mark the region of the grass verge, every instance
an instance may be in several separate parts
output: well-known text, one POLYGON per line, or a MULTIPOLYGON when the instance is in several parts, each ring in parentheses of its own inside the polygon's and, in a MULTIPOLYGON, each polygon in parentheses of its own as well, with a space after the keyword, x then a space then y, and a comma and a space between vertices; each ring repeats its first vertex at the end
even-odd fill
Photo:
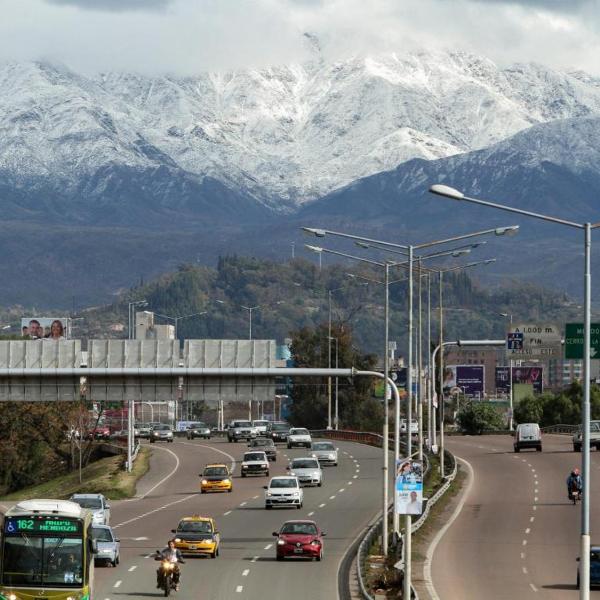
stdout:
POLYGON ((42 484, 28 487, 0 498, 1 502, 7 502, 35 498, 48 498, 65 499, 76 493, 100 493, 113 500, 133 497, 135 494, 137 481, 149 470, 149 458, 151 453, 149 449, 142 447, 135 462, 131 474, 123 470, 124 456, 113 456, 95 461, 82 470, 82 482, 79 481, 79 472, 75 471, 48 481, 42 484))

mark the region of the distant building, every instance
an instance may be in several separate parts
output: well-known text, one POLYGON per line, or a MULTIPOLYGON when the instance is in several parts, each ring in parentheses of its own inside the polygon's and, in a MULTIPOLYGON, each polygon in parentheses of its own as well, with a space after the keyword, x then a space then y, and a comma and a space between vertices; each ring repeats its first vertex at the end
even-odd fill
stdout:
POLYGON ((135 334, 135 339, 141 340, 160 339, 162 340, 175 339, 175 329, 173 325, 155 324, 154 319, 154 313, 150 311, 141 311, 135 313, 135 326, 134 330, 135 334))

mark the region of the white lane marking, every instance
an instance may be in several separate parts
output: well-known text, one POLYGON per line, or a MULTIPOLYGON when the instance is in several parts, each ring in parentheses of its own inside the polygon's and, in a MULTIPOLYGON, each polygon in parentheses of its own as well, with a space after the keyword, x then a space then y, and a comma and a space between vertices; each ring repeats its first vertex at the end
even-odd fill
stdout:
POLYGON ((237 585, 236 590, 237 593, 241 593, 243 590, 243 586, 238 586, 237 585))
POLYGON ((135 566, 131 566, 128 570, 128 572, 132 572, 138 567, 134 565, 135 566))
POLYGON ((346 491, 345 490, 345 488, 341 488, 340 490, 339 488, 339 493, 346 491))
POLYGON ((538 588, 532 583, 529 584, 531 588, 534 592, 538 592, 538 588))
POLYGON ((539 493, 539 489, 537 487, 534 489, 534 493, 537 493, 535 494, 539 493))
POLYGON ((522 572, 525 574, 529 573, 528 572, 526 567, 522 567, 522 572))
POLYGON ((242 502, 240 505, 240 507, 242 507, 246 505, 248 503, 246 502, 242 502))
POLYGON ((350 481, 349 480, 348 485, 352 485, 353 483, 354 482, 350 481))
POLYGON ((353 459, 354 459, 353 455, 349 455, 350 458, 353 459))
POLYGON ((175 459, 176 463, 174 469, 164 477, 157 483, 146 492, 142 495, 128 500, 133 501, 143 499, 145 498, 158 487, 171 477, 179 469, 180 463, 179 458, 176 453, 169 449, 159 446, 154 445, 156 449, 170 453, 175 459))
POLYGON ((532 467, 532 472, 536 473, 535 472, 537 471, 533 468, 532 467))
POLYGON ((270 550, 268 549, 272 548, 273 544, 269 544, 263 548, 265 549, 263 550, 270 550))
POLYGON ((306 516, 310 516, 309 517, 313 515, 314 515, 314 511, 312 511, 306 516))
POLYGON ((522 543, 523 546, 527 545, 527 540, 523 540, 522 543))
POLYGON ((249 569, 245 569, 242 573, 242 576, 246 577, 248 575, 250 571, 249 569))
POLYGON ((254 556, 251 560, 251 561, 249 562, 254 563, 258 560, 259 556, 254 556))
POLYGON ((254 499, 258 499, 259 497, 259 495, 257 495, 252 498, 254 499))
POLYGON ((319 508, 322 508, 326 506, 326 503, 321 503, 319 506, 319 508))
POLYGON ((146 558, 151 558, 155 555, 153 554, 149 554, 144 557, 146 558))
POLYGON ((183 444, 190 445, 196 447, 206 448, 221 454, 227 457, 231 462, 231 471, 235 470, 236 460, 232 455, 224 451, 209 445, 201 444, 194 444, 186 442, 180 442, 183 444))
POLYGON ((226 512, 225 511, 224 516, 230 515, 228 514, 231 514, 232 511, 230 510, 226 512))
POLYGON ((357 479, 358 477, 358 475, 354 475, 353 478, 353 479, 357 479))
POLYGON ((534 502, 538 503, 536 502, 538 502, 538 498, 536 495, 534 498, 534 502))
POLYGON ((172 502, 168 504, 163 507, 154 509, 145 513, 139 515, 128 520, 112 526, 113 529, 121 527, 128 524, 136 521, 142 518, 158 512, 163 509, 188 500, 197 496, 197 494, 191 494, 183 498, 172 502))
POLYGON ((332 500, 336 498, 336 497, 337 496, 333 495, 328 498, 331 500, 332 500))
POLYGON ((119 581, 115 582, 114 587, 115 588, 119 588, 122 582, 121 580, 117 580, 119 581))
POLYGON ((426 586, 432 600, 440 600, 433 583, 431 575, 431 570, 432 560, 436 549, 439 543, 447 531, 459 516, 470 493, 475 477, 473 469, 469 462, 457 456, 456 458, 467 467, 470 474, 469 483, 463 494, 463 495, 451 517, 437 533, 432 542, 427 550, 423 573, 426 586))
POLYGON ((533 523, 535 519, 536 518, 532 516, 531 518, 530 516, 530 522, 533 523))
POLYGON ((525 534, 528 535, 530 532, 530 528, 528 528, 525 530, 525 534))
POLYGON ((522 462, 526 462, 526 459, 522 459, 522 462))
POLYGON ((520 557, 521 555, 521 559, 525 559, 526 556, 524 552, 521 552, 520 557))

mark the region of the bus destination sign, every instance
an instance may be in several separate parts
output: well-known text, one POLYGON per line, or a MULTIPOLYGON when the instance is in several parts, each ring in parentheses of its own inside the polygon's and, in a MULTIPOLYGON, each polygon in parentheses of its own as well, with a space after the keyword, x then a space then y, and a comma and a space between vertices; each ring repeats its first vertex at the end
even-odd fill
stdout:
POLYGON ((60 519, 52 517, 10 517, 5 519, 4 528, 5 533, 10 534, 28 533, 31 534, 77 534, 81 532, 81 524, 78 520, 64 519, 60 519))

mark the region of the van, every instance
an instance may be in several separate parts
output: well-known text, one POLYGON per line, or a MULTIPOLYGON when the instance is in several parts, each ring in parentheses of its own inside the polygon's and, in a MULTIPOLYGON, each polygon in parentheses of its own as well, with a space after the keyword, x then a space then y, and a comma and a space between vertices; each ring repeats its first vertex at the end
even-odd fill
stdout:
POLYGON ((518 425, 515 434, 514 451, 518 453, 523 448, 534 448, 538 451, 542 452, 542 446, 541 431, 539 425, 536 423, 523 423, 518 425))

